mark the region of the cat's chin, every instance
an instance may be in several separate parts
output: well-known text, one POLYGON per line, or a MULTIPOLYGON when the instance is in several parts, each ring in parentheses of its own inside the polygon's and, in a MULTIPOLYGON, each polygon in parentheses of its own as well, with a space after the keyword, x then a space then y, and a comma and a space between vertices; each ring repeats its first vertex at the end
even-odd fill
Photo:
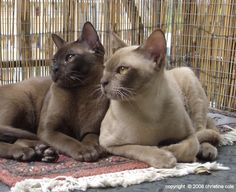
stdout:
POLYGON ((52 79, 55 84, 59 87, 66 88, 74 88, 78 87, 83 86, 83 83, 79 82, 75 82, 67 81, 59 79, 54 79, 56 80, 52 79))
POLYGON ((84 84, 78 83, 79 84, 72 83, 74 84, 70 83, 62 83, 58 81, 59 82, 55 82, 57 86, 64 88, 69 88, 67 89, 72 88, 74 88, 82 86, 84 84))

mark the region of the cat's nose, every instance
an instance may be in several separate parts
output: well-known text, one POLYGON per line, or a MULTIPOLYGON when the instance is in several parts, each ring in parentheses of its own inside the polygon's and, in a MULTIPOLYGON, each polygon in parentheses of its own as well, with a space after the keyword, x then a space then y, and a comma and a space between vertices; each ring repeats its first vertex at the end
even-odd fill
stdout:
POLYGON ((59 65, 53 65, 52 67, 52 71, 55 72, 57 72, 59 69, 59 65))
POLYGON ((108 85, 109 81, 104 79, 102 79, 101 82, 102 87, 104 87, 108 85))

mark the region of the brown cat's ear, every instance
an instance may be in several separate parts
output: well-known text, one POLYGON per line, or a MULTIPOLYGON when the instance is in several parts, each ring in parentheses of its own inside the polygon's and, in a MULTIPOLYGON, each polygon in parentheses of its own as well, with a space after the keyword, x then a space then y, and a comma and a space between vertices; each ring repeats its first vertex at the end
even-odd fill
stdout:
POLYGON ((86 41, 90 48, 93 49, 97 46, 98 42, 100 42, 99 38, 97 34, 97 32, 93 26, 90 22, 86 22, 83 27, 81 37, 81 39, 79 40, 86 41))
POLYGON ((151 34, 147 39, 144 44, 139 48, 143 51, 141 52, 147 53, 147 55, 153 59, 157 64, 156 68, 159 69, 163 66, 161 65, 164 64, 163 59, 165 59, 166 51, 166 41, 164 33, 161 29, 156 29, 156 30, 151 33, 151 34))
POLYGON ((52 39, 55 44, 56 45, 58 49, 62 47, 66 42, 66 41, 56 34, 53 33, 52 35, 52 39))
POLYGON ((110 34, 110 36, 112 40, 112 49, 113 53, 119 49, 124 47, 128 46, 117 34, 111 31, 109 32, 110 34))
POLYGON ((81 36, 79 40, 77 41, 81 42, 85 41, 88 45, 90 49, 94 50, 97 55, 103 57, 105 53, 105 52, 104 48, 99 39, 97 32, 93 26, 90 22, 86 22, 83 27, 81 36))

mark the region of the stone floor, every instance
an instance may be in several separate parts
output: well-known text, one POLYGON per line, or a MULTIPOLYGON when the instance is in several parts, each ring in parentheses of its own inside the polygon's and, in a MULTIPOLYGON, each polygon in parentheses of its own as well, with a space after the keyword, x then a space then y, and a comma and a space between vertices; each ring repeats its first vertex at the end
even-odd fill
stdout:
MULTIPOLYGON (((219 154, 217 162, 221 163, 226 166, 230 167, 230 170, 224 171, 218 171, 214 172, 210 175, 188 175, 183 177, 177 178, 167 178, 167 179, 150 183, 146 183, 135 185, 125 188, 119 187, 115 188, 103 189, 90 189, 86 191, 91 192, 236 192, 236 149, 235 145, 233 146, 225 146, 219 148, 219 154)), ((217 124, 236 123, 236 118, 229 117, 218 114, 211 113, 210 116, 216 120, 217 124)), ((0 192, 9 192, 10 188, 0 182, 0 192)))

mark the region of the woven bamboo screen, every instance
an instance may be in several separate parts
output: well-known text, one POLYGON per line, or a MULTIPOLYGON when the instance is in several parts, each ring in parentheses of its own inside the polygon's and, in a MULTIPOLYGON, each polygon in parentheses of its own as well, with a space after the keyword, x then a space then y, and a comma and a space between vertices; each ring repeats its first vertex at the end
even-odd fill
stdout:
POLYGON ((193 68, 195 72, 201 81, 203 86, 205 89, 211 102, 211 106, 218 109, 232 111, 236 112, 236 0, 205 1, 201 0, 185 1, 180 2, 174 0, 172 14, 172 31, 171 61, 175 67, 176 66, 185 65, 193 68))
POLYGON ((235 78, 236 68, 236 17, 236 4, 235 0, 221 0, 217 1, 203 0, 113 0, 0 0, 0 80, 1 84, 5 84, 17 82, 31 76, 42 76, 49 75, 51 57, 56 50, 51 39, 51 33, 56 33, 62 36, 65 40, 70 41, 76 40, 79 36, 84 22, 91 21, 99 33, 102 42, 106 50, 107 57, 112 54, 112 41, 108 31, 113 30, 124 40, 129 44, 140 44, 157 27, 162 28, 166 33, 167 41, 168 67, 181 66, 187 66, 192 67, 201 81, 208 95, 211 102, 211 106, 221 110, 236 111, 236 82, 235 78))

